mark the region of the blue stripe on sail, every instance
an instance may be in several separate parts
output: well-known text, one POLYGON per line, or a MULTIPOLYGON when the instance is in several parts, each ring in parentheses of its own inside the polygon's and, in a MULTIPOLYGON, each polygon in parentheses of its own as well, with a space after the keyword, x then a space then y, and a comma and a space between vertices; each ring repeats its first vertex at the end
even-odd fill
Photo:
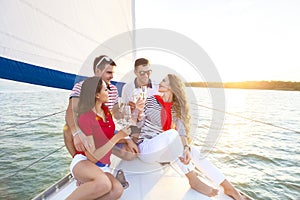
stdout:
MULTIPOLYGON (((75 83, 85 79, 86 77, 59 71, 30 64, 10 59, 6 58, 0 56, 0 78, 23 82, 50 87, 58 88, 63 89, 72 89, 75 83)), ((122 93, 122 88, 125 83, 112 81, 112 84, 116 85, 120 96, 122 93)))
POLYGON ((57 88, 66 89, 72 89, 76 78, 76 82, 87 78, 82 76, 77 76, 73 74, 66 73, 56 70, 46 68, 26 63, 2 57, 0 57, 0 78, 29 83, 39 85, 57 88))

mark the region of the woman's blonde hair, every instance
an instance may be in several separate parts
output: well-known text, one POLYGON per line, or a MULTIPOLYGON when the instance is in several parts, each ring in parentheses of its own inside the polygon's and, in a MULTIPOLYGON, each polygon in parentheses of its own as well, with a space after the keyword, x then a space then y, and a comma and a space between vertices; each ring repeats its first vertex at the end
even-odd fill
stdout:
POLYGON ((179 77, 174 74, 168 74, 168 76, 170 84, 171 89, 173 93, 173 107, 176 117, 180 119, 183 123, 185 128, 188 144, 189 143, 191 142, 190 133, 190 120, 189 107, 187 101, 185 90, 185 86, 183 82, 179 77))

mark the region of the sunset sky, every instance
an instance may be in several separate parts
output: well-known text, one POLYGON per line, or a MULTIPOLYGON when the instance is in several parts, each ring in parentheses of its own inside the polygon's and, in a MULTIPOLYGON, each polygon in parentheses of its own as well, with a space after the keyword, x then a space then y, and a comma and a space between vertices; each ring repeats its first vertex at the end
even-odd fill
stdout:
MULTIPOLYGON (((268 80, 295 81, 300 81, 300 56, 298 55, 300 51, 300 1, 284 0, 203 0, 180 1, 168 0, 140 0, 135 1, 136 11, 136 28, 159 28, 168 29, 183 34, 201 46, 213 61, 221 77, 224 82, 233 81, 268 80)), ((160 52, 154 52, 152 57, 152 52, 141 52, 140 56, 145 56, 149 58, 151 62, 160 64, 167 56, 160 52)), ((178 65, 185 65, 179 61, 170 64, 170 60, 169 64, 173 66, 178 65)), ((194 79, 198 80, 196 76, 194 79)))

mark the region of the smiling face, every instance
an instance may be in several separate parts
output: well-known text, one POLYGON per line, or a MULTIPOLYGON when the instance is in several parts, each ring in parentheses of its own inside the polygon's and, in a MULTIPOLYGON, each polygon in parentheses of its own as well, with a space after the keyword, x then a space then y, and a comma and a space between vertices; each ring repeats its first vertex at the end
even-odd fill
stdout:
POLYGON ((152 71, 150 68, 150 65, 140 65, 136 67, 134 73, 135 71, 136 78, 137 76, 137 81, 139 85, 140 86, 147 85, 149 82, 150 75, 152 71))
POLYGON ((108 100, 108 91, 110 90, 108 90, 106 82, 103 80, 102 81, 102 86, 100 92, 99 91, 96 95, 97 102, 98 101, 102 103, 107 102, 108 100))
POLYGON ((160 82, 159 87, 159 92, 171 92, 170 81, 168 76, 167 76, 160 82))

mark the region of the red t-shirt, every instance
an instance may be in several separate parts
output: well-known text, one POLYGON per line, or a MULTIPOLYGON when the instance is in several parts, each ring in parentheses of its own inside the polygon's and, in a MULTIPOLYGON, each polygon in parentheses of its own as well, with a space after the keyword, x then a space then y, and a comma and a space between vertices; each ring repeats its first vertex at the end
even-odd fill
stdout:
MULTIPOLYGON (((106 122, 104 122, 102 118, 95 114, 92 110, 82 114, 80 116, 78 119, 78 124, 80 128, 83 132, 87 136, 93 135, 94 140, 96 149, 102 146, 108 142, 114 135, 115 125, 113 121, 112 117, 106 106, 101 107, 103 108, 106 118, 106 122)), ((112 151, 111 149, 103 158, 98 161, 104 164, 110 164, 110 158, 112 151)))

